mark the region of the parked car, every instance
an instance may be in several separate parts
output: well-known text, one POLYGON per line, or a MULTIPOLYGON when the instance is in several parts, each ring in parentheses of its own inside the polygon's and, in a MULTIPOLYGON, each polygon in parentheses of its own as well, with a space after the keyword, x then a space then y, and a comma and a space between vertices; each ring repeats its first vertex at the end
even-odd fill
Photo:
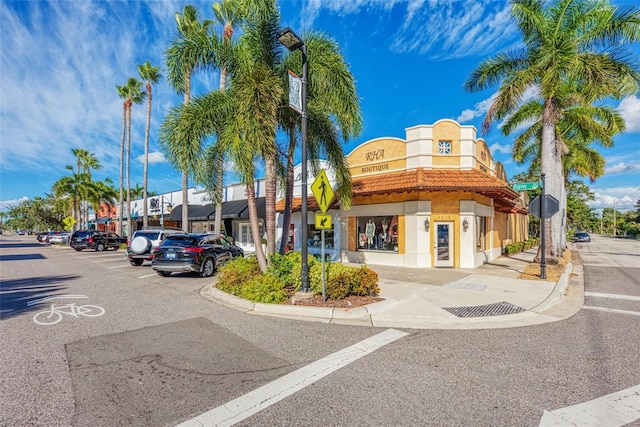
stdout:
POLYGON ((49 243, 52 244, 65 244, 69 243, 69 239, 70 233, 66 232, 61 232, 54 235, 49 238, 49 243))
POLYGON ((242 249, 230 244, 223 236, 215 234, 189 234, 185 235, 176 235, 168 236, 154 251, 152 267, 159 275, 167 277, 173 272, 197 272, 202 277, 209 277, 213 275, 219 265, 223 265, 234 257, 232 251, 240 256, 244 255, 242 249))
POLYGON ((73 233, 70 239, 70 246, 72 247, 77 251, 81 251, 84 249, 93 249, 99 252, 112 248, 117 251, 121 245, 127 243, 126 238, 120 237, 117 233, 92 230, 80 230, 73 233))
POLYGON ((41 232, 36 235, 36 237, 37 241, 42 242, 43 242, 45 237, 49 232, 41 232))
POLYGON ((187 235, 183 231, 174 229, 160 228, 145 228, 134 232, 127 247, 127 256, 132 266, 141 266, 145 260, 152 261, 154 254, 154 250, 167 236, 180 234, 181 235, 187 235))
POLYGON ((50 232, 46 234, 43 238, 43 242, 48 243, 50 243, 50 238, 55 235, 61 233, 61 231, 50 231, 50 232))
POLYGON ((589 242, 591 241, 589 233, 585 232, 579 232, 575 233, 573 238, 573 242, 589 242))

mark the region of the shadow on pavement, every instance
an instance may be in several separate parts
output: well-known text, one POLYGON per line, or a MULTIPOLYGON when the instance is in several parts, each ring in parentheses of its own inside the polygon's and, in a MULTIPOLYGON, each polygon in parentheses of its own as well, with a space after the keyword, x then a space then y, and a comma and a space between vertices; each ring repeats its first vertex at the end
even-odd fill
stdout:
POLYGON ((63 295, 66 288, 65 283, 81 277, 76 275, 61 275, 59 276, 45 276, 12 280, 3 280, 0 284, 0 319, 6 319, 24 312, 42 308, 37 304, 31 307, 26 306, 28 302, 39 298, 63 295))

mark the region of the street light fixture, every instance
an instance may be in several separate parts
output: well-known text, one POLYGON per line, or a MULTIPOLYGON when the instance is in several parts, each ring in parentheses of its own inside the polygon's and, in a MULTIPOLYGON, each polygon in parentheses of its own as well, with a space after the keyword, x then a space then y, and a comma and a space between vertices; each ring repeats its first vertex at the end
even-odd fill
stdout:
POLYGON ((302 138, 301 150, 302 164, 301 197, 301 225, 302 229, 301 238, 302 243, 301 247, 302 255, 301 276, 302 288, 302 292, 309 292, 308 275, 308 245, 307 238, 308 233, 307 202, 307 65, 306 46, 300 37, 298 37, 288 26, 279 33, 277 37, 281 44, 291 51, 300 50, 302 55, 302 82, 301 80, 302 116, 301 130, 302 138))

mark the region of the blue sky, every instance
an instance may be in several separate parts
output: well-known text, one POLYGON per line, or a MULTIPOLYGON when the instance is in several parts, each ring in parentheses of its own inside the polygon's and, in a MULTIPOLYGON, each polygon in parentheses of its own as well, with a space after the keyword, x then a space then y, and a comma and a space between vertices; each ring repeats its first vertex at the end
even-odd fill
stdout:
MULTIPOLYGON (((95 179, 111 178, 117 186, 119 179, 119 149, 122 119, 122 102, 114 87, 137 75, 137 65, 149 60, 153 65, 163 65, 163 53, 176 32, 174 16, 188 2, 174 1, 1 1, 0 8, 0 211, 23 200, 50 193, 52 183, 66 174, 65 165, 75 164, 71 148, 85 148, 96 154, 104 168, 93 173, 95 179)), ((386 136, 405 138, 405 128, 448 118, 479 128, 496 88, 473 94, 463 91, 464 81, 481 60, 518 44, 520 36, 511 22, 506 1, 467 0, 281 0, 282 24, 301 34, 308 29, 320 30, 337 39, 356 78, 365 127, 360 137, 345 145, 346 154, 366 140, 386 136)), ((627 131, 615 139, 615 148, 600 150, 607 162, 606 175, 590 186, 597 196, 593 208, 613 207, 614 199, 619 210, 631 209, 640 196, 640 100, 638 94, 613 103, 626 120, 627 131)), ((151 130, 149 190, 163 193, 181 188, 181 175, 168 164, 157 144, 158 129, 168 109, 182 102, 164 80, 154 87, 151 130)), ((142 184, 145 105, 135 106, 132 115, 132 141, 131 184, 142 184)), ((496 159, 504 163, 509 178, 527 167, 514 163, 510 156, 512 137, 503 137, 498 124, 484 137, 496 159)), ((218 87, 218 73, 194 75, 194 95, 218 87)), ((203 18, 212 18, 212 1, 193 1, 203 18)), ((620 0, 614 3, 630 7, 636 0, 620 0)), ((637 59, 640 55, 640 45, 631 47, 637 59)))

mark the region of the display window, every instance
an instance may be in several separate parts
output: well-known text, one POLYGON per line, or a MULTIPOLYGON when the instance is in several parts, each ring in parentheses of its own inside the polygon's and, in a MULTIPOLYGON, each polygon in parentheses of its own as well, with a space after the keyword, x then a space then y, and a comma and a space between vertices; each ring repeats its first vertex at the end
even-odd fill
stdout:
POLYGON ((394 216, 381 216, 357 217, 357 250, 369 250, 398 252, 398 215, 394 216))
MULTIPOLYGON (((308 248, 319 248, 321 245, 321 234, 322 230, 316 230, 315 225, 309 225, 308 232, 308 248)), ((325 249, 332 249, 334 246, 334 229, 325 229, 325 249)))

